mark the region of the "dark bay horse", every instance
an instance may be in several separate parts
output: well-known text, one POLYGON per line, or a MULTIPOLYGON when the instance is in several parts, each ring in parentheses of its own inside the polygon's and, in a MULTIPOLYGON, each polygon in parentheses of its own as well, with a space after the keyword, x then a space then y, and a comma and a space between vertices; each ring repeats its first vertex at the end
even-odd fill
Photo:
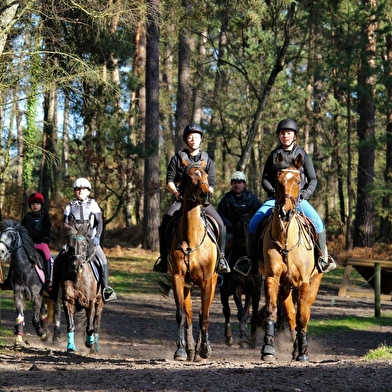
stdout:
POLYGON ((100 285, 98 281, 98 271, 96 276, 93 269, 95 253, 94 246, 89 233, 89 224, 87 223, 80 225, 73 221, 68 224, 64 224, 64 232, 67 239, 66 252, 55 260, 55 273, 59 278, 62 295, 63 307, 67 324, 67 352, 76 352, 75 337, 75 311, 85 310, 87 320, 85 346, 93 352, 99 352, 99 332, 101 319, 103 308, 103 302, 100 285))
POLYGON ((300 361, 308 361, 307 327, 310 317, 311 307, 316 298, 323 275, 317 271, 314 254, 314 242, 306 219, 297 210, 301 179, 300 172, 303 162, 303 158, 300 154, 293 162, 286 162, 280 153, 276 160, 276 189, 275 206, 272 216, 262 240, 263 262, 259 264, 259 269, 265 280, 265 295, 266 329, 264 339, 264 344, 261 351, 261 358, 266 361, 271 361, 275 359, 275 329, 278 316, 278 303, 281 304, 294 340, 293 359, 300 361), (293 296, 294 289, 297 295, 293 296))
POLYGON ((43 261, 40 255, 36 250, 33 242, 26 228, 17 221, 9 220, 0 221, 0 261, 10 260, 10 268, 12 269, 11 280, 13 291, 13 295, 16 311, 16 324, 14 328, 14 332, 16 336, 15 343, 17 345, 23 343, 24 331, 23 333, 25 301, 31 301, 33 310, 33 318, 32 322, 38 336, 45 342, 49 337, 49 324, 53 322, 53 326, 52 343, 56 343, 60 337, 60 325, 61 315, 59 302, 54 303, 52 300, 43 298, 41 294, 43 285, 39 275, 44 276, 43 269, 43 261))
POLYGON ((209 205, 210 192, 208 182, 208 176, 201 165, 191 164, 187 166, 187 162, 183 161, 185 168, 182 179, 183 199, 182 214, 171 243, 170 255, 168 263, 168 270, 172 277, 172 286, 177 309, 176 313, 177 327, 177 349, 174 355, 174 359, 180 361, 197 361, 207 358, 211 355, 211 348, 208 335, 210 307, 214 297, 217 279, 216 267, 218 252, 216 243, 210 237, 208 233, 208 221, 206 215, 202 213, 201 206, 209 205), (199 329, 196 346, 193 338, 192 321, 193 313, 191 295, 191 289, 196 286, 200 288, 201 308, 199 312, 199 329))
POLYGON ((237 308, 237 317, 240 324, 239 337, 238 343, 240 348, 254 348, 256 341, 256 331, 258 324, 258 311, 261 294, 262 277, 258 270, 258 264, 253 265, 252 261, 247 257, 248 251, 248 228, 250 219, 250 215, 244 214, 236 225, 232 238, 228 243, 226 254, 231 268, 231 272, 222 276, 223 282, 219 287, 225 320, 225 343, 230 347, 233 343, 233 338, 230 320, 231 311, 228 298, 232 295, 237 308), (251 327, 251 334, 249 338, 247 331, 247 323, 249 316, 249 312, 252 307, 252 311, 250 323, 251 327), (236 268, 238 264, 241 264, 241 269, 236 268))

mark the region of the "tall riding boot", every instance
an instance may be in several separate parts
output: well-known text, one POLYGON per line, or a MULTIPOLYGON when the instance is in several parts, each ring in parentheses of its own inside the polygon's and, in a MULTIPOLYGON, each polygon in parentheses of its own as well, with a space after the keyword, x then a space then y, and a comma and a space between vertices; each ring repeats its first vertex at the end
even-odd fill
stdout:
POLYGON ((221 230, 220 237, 220 254, 217 266, 217 273, 220 274, 224 273, 228 273, 231 271, 228 263, 226 259, 225 258, 226 235, 226 227, 224 226, 225 227, 221 230))
POLYGON ((103 299, 104 303, 108 303, 109 302, 117 299, 117 295, 114 290, 108 284, 108 279, 109 271, 108 264, 104 263, 100 260, 99 260, 101 267, 102 271, 101 276, 101 283, 103 287, 102 294, 103 299))
POLYGON ((153 271, 156 272, 167 273, 167 254, 165 240, 165 231, 166 229, 164 223, 164 217, 158 230, 159 234, 159 236, 160 256, 158 258, 155 263, 153 267, 153 271))
POLYGON ((328 255, 327 245, 326 238, 326 232, 324 229, 322 232, 318 234, 318 246, 321 253, 321 254, 318 259, 317 265, 319 272, 324 273, 328 272, 336 268, 337 267, 335 262, 332 257, 328 255))
POLYGON ((45 260, 45 267, 44 265, 45 271, 45 289, 47 290, 50 288, 52 288, 52 265, 51 258, 47 259, 49 260, 45 260))
POLYGON ((166 231, 167 225, 169 221, 172 217, 168 215, 165 214, 162 219, 161 225, 160 225, 158 230, 159 232, 159 237, 160 255, 156 261, 153 267, 153 272, 167 273, 167 242, 165 237, 166 235, 166 231))

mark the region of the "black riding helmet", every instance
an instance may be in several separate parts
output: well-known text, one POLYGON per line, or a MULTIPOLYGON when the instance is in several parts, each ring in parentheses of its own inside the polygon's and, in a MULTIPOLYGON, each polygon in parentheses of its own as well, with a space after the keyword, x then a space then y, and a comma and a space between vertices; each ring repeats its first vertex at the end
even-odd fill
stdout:
POLYGON ((197 124, 189 124, 184 128, 183 135, 183 139, 186 144, 186 142, 187 136, 192 133, 198 133, 201 135, 201 139, 203 140, 205 131, 197 124))
POLYGON ((279 135, 279 133, 282 129, 286 129, 293 130, 297 136, 298 132, 298 127, 297 123, 293 120, 289 118, 283 120, 278 123, 276 131, 276 134, 279 135))

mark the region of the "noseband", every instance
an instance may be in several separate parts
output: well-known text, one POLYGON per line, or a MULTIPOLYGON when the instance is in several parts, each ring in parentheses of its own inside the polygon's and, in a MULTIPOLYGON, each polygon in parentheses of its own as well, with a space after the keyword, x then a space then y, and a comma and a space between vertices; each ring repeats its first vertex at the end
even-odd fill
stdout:
MULTIPOLYGON (((5 257, 7 258, 13 254, 21 245, 20 246, 20 241, 16 240, 15 243, 15 244, 12 248, 12 242, 11 240, 9 244, 1 239, 0 240, 0 244, 3 244, 6 250, 5 254, 6 256, 5 257)), ((17 233, 15 232, 17 231, 12 228, 8 228, 4 230, 3 230, 1 234, 1 237, 3 233, 9 232, 11 231, 17 233)))

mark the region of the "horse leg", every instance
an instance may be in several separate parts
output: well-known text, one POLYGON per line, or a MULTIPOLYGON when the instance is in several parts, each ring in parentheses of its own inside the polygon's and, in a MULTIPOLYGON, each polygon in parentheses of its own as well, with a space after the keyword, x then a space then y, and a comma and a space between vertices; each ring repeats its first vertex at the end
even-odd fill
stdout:
POLYGON ((264 344, 261 351, 261 359, 265 361, 273 361, 275 358, 275 350, 274 346, 275 342, 275 323, 277 319, 277 295, 279 287, 279 281, 277 277, 267 277, 265 281, 266 312, 266 327, 264 339, 264 344))
POLYGON ((52 344, 58 344, 60 340, 60 334, 61 314, 61 301, 59 298, 54 302, 53 303, 53 327, 52 344))
POLYGON ((94 301, 89 301, 89 305, 87 311, 87 319, 86 334, 85 345, 87 348, 91 348, 93 346, 94 342, 94 329, 95 309, 95 305, 94 301))
POLYGON ((43 298, 39 295, 37 295, 33 300, 32 302, 33 306, 33 318, 32 323, 36 331, 36 332, 39 337, 43 337, 45 334, 41 321, 41 312, 45 312, 43 313, 46 314, 45 304, 43 302, 43 298))
POLYGON ((195 350, 195 361, 199 361, 200 358, 205 359, 209 358, 212 352, 209 340, 208 332, 209 324, 209 316, 210 308, 214 295, 216 285, 217 277, 216 273, 210 280, 206 281, 200 289, 201 293, 201 308, 199 312, 199 330, 198 337, 195 350))
POLYGON ((75 332, 74 311, 74 301, 73 299, 63 300, 63 307, 65 315, 65 317, 67 321, 67 352, 72 353, 76 351, 75 340, 74 342, 75 336, 75 332))
POLYGON ((251 295, 252 303, 252 314, 250 324, 251 322, 251 330, 250 345, 251 349, 256 347, 256 338, 258 322, 258 312, 261 294, 261 276, 259 280, 257 276, 254 281, 255 286, 253 290, 252 291, 252 297, 251 295))
POLYGON ((16 335, 15 340, 15 345, 19 345, 23 343, 23 335, 24 337, 23 328, 25 323, 24 320, 24 302, 22 294, 14 288, 14 296, 13 294, 17 317, 16 318, 16 323, 14 327, 14 334, 16 335))
MULTIPOLYGON (((173 292, 176 304, 176 308, 177 336, 176 343, 177 349, 174 355, 174 360, 181 361, 187 360, 186 346, 185 329, 185 322, 184 299, 184 285, 183 278, 177 275, 173 275, 173 292)), ((188 329, 191 325, 187 325, 188 329)))
POLYGON ((249 302, 246 295, 245 302, 245 306, 243 306, 241 298, 242 296, 242 288, 238 287, 234 290, 233 298, 235 302, 237 309, 237 320, 238 318, 240 328, 239 333, 239 341, 238 343, 240 348, 249 348, 249 344, 248 337, 246 332, 247 316, 247 309, 249 309, 249 302))
POLYGON ((225 318, 225 344, 228 346, 232 346, 233 342, 232 331, 230 321, 231 310, 229 304, 229 296, 227 293, 227 289, 226 278, 222 287, 220 287, 221 301, 221 302, 223 309, 223 314, 225 318))
POLYGON ((100 350, 99 342, 99 338, 100 326, 103 308, 103 302, 99 301, 97 301, 95 305, 94 329, 94 350, 97 354, 100 350))
POLYGON ((192 323, 193 317, 193 310, 191 296, 191 289, 184 287, 184 305, 185 327, 185 344, 187 356, 187 361, 193 361, 195 352, 195 344, 193 336, 193 327, 192 323))
POLYGON ((310 310, 312 305, 316 298, 321 280, 323 274, 317 274, 310 283, 304 283, 300 286, 298 296, 298 302, 297 317, 296 321, 297 325, 296 329, 297 331, 293 352, 293 359, 303 362, 309 361, 307 337, 307 327, 310 317, 310 310))

